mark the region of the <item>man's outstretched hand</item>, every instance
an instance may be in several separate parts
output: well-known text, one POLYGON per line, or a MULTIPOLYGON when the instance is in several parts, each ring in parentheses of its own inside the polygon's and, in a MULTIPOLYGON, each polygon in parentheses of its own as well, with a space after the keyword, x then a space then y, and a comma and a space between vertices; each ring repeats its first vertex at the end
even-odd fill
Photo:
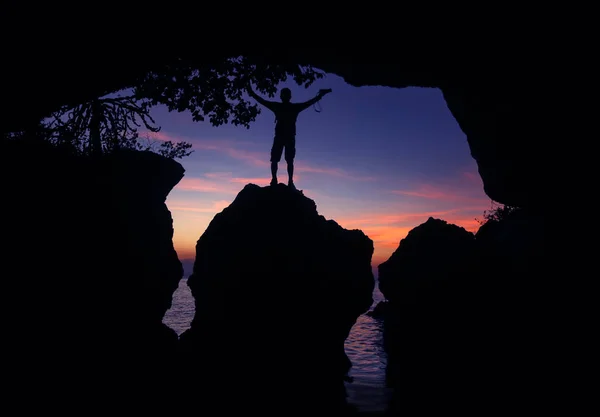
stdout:
POLYGON ((327 94, 332 92, 332 89, 320 89, 318 93, 321 97, 326 95, 327 94))

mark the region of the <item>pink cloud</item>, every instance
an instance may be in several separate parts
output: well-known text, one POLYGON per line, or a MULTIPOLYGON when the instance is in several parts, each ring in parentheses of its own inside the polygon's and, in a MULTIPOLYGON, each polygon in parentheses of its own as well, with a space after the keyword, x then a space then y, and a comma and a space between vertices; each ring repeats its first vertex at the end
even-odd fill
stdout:
POLYGON ((480 204, 483 206, 489 206, 489 199, 485 195, 477 196, 473 195, 474 190, 472 186, 466 187, 462 187, 452 186, 444 187, 428 184, 421 184, 418 186, 410 190, 392 190, 391 193, 399 195, 449 202, 452 202, 464 204, 480 204))
POLYGON ((225 179, 233 177, 231 172, 209 172, 204 174, 205 177, 213 179, 225 179))
POLYGON ((223 192, 224 190, 216 182, 196 177, 184 177, 175 187, 174 189, 179 190, 191 191, 206 192, 223 192))
POLYGON ((469 182, 473 183, 482 184, 482 180, 479 174, 474 172, 466 171, 461 175, 469 182))
POLYGON ((264 154, 259 152, 252 152, 238 149, 230 148, 226 148, 222 150, 230 157, 235 159, 244 161, 254 166, 259 167, 270 167, 269 157, 268 153, 264 154))
POLYGON ((383 230, 380 228, 386 228, 411 225, 412 228, 426 221, 430 217, 437 218, 462 227, 469 231, 477 231, 480 225, 470 213, 477 210, 470 207, 441 211, 427 211, 411 213, 375 213, 353 217, 340 217, 335 221, 347 228, 357 228, 361 229, 370 228, 374 230, 383 230))
POLYGON ((229 181, 235 183, 246 184, 250 183, 262 186, 266 186, 270 184, 270 178, 253 178, 233 177, 235 178, 230 178, 229 181))
POLYGON ((172 211, 197 212, 195 213, 211 213, 215 212, 215 210, 211 208, 190 207, 186 206, 170 205, 168 205, 169 210, 172 211))
POLYGON ((373 181, 377 178, 373 177, 358 176, 353 175, 341 169, 337 168, 327 168, 315 167, 304 163, 300 163, 295 167, 295 171, 300 172, 321 174, 338 177, 354 180, 361 181, 373 181))
POLYGON ((185 141, 191 143, 193 149, 213 151, 223 153, 232 158, 250 163, 252 165, 260 167, 265 167, 270 165, 268 152, 260 152, 244 150, 239 147, 248 145, 248 142, 234 141, 226 139, 211 139, 193 138, 175 135, 164 132, 154 132, 146 131, 142 134, 156 140, 178 142, 185 141))
POLYGON ((266 154, 259 152, 244 150, 233 146, 225 140, 211 141, 194 141, 192 144, 194 149, 216 151, 224 154, 234 159, 246 162, 257 167, 266 167, 270 166, 269 157, 268 153, 266 154))
POLYGON ((225 208, 229 206, 231 203, 231 201, 223 200, 220 200, 213 202, 213 208, 217 211, 221 211, 225 208))
MULTIPOLYGON (((189 191, 210 192, 215 192, 236 193, 241 190, 239 184, 245 185, 251 183, 261 186, 265 186, 269 185, 271 180, 270 176, 260 177, 234 177, 231 172, 209 172, 200 177, 192 177, 184 178, 178 185, 177 189, 189 191)), ((302 177, 296 175, 294 180, 298 180, 302 177)))
POLYGON ((170 211, 178 211, 198 213, 216 213, 221 211, 230 205, 232 201, 222 200, 215 200, 207 202, 206 200, 202 200, 198 201, 190 199, 185 199, 178 198, 174 199, 168 199, 167 204, 170 211))
POLYGON ((398 212, 388 213, 366 213, 356 217, 343 217, 336 220, 339 224, 343 223, 349 227, 376 225, 388 225, 421 222, 425 221, 430 217, 441 218, 448 215, 456 210, 438 211, 430 211, 416 212, 402 213, 401 209, 398 209, 398 212))
POLYGON ((167 142, 165 141, 180 142, 181 140, 182 139, 175 138, 161 131, 157 132, 147 131, 143 131, 145 132, 140 132, 140 137, 145 138, 143 137, 147 137, 150 139, 167 142))
POLYGON ((250 178, 244 177, 232 177, 231 173, 223 172, 217 173, 207 173, 202 177, 184 177, 175 188, 175 190, 203 192, 214 193, 237 194, 241 189, 240 184, 244 185, 251 183, 261 186, 267 186, 270 182, 270 178, 266 177, 254 177, 250 178))
MULTIPOLYGON (((148 132, 143 133, 153 139, 164 141, 170 141, 175 142, 186 141, 192 143, 193 149, 214 151, 222 153, 234 159, 243 161, 253 166, 262 168, 270 166, 269 155, 269 151, 260 152, 241 149, 241 146, 249 144, 248 142, 240 142, 224 139, 213 140, 207 139, 191 138, 173 135, 163 132, 148 132)), ((357 176, 339 168, 317 167, 302 162, 295 164, 295 172, 301 172, 325 175, 343 178, 358 181, 374 181, 375 177, 363 176, 357 176)))

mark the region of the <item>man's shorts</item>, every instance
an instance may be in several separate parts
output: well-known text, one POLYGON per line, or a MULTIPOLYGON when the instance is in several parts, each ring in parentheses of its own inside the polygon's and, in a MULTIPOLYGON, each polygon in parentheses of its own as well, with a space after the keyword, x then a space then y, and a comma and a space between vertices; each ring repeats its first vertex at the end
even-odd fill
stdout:
POLYGON ((295 137, 287 137, 283 138, 275 136, 273 144, 271 151, 271 162, 280 162, 281 158, 284 149, 285 147, 285 159, 287 163, 292 162, 295 157, 296 152, 295 143, 295 137))

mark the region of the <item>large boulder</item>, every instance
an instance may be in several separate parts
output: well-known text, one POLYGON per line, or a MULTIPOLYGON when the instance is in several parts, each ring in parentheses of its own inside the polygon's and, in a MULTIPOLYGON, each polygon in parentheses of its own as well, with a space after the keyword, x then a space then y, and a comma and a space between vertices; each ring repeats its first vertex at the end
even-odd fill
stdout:
POLYGON ((426 414, 457 409, 457 403, 464 408, 473 403, 465 394, 474 392, 473 365, 476 355, 477 340, 472 338, 471 316, 479 314, 473 307, 471 294, 476 294, 475 281, 478 266, 473 262, 476 248, 475 236, 461 227, 430 217, 427 221, 411 230, 388 260, 379 265, 379 288, 389 302, 385 309, 384 324, 384 345, 388 355, 387 370, 388 384, 395 389, 390 407, 394 412, 412 414, 418 410, 426 414))
POLYGON ((474 235, 457 226, 432 218, 410 231, 391 257, 379 267, 380 289, 389 301, 384 314, 384 339, 388 357, 387 380, 395 389, 391 407, 395 412, 410 413, 418 409, 429 413, 458 411, 466 415, 478 415, 493 403, 498 410, 510 410, 516 407, 534 408, 546 398, 552 376, 547 364, 552 361, 550 346, 554 343, 557 320, 552 315, 554 298, 547 295, 552 286, 548 279, 547 263, 543 260, 545 217, 539 213, 520 208, 499 221, 490 220, 474 235))
POLYGON ((347 230, 318 214, 315 203, 300 192, 283 185, 264 187, 248 184, 238 195, 231 205, 216 215, 197 243, 194 271, 187 282, 195 299, 196 312, 190 329, 182 334, 180 341, 193 380, 189 384, 201 407, 217 406, 224 400, 232 410, 237 404, 257 410, 259 414, 288 412, 292 410, 337 407, 345 402, 343 378, 351 366, 344 350, 344 342, 359 315, 365 313, 371 305, 374 280, 371 268, 373 242, 359 230, 347 230), (201 381, 211 381, 210 387, 201 381))
POLYGON ((475 245, 475 236, 463 228, 439 219, 430 217, 427 221, 409 231, 408 235, 402 240, 396 250, 389 259, 379 265, 379 288, 384 295, 386 299, 398 305, 409 305, 422 306, 426 304, 435 304, 448 298, 447 287, 454 287, 457 281, 470 272, 475 245))

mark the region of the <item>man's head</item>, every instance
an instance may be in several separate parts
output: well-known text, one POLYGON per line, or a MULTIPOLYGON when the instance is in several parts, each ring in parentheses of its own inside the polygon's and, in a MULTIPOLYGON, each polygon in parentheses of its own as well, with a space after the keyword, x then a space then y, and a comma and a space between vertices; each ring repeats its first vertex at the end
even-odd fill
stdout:
POLYGON ((280 97, 283 103, 284 102, 290 102, 291 98, 291 90, 288 88, 284 88, 280 90, 280 97))

